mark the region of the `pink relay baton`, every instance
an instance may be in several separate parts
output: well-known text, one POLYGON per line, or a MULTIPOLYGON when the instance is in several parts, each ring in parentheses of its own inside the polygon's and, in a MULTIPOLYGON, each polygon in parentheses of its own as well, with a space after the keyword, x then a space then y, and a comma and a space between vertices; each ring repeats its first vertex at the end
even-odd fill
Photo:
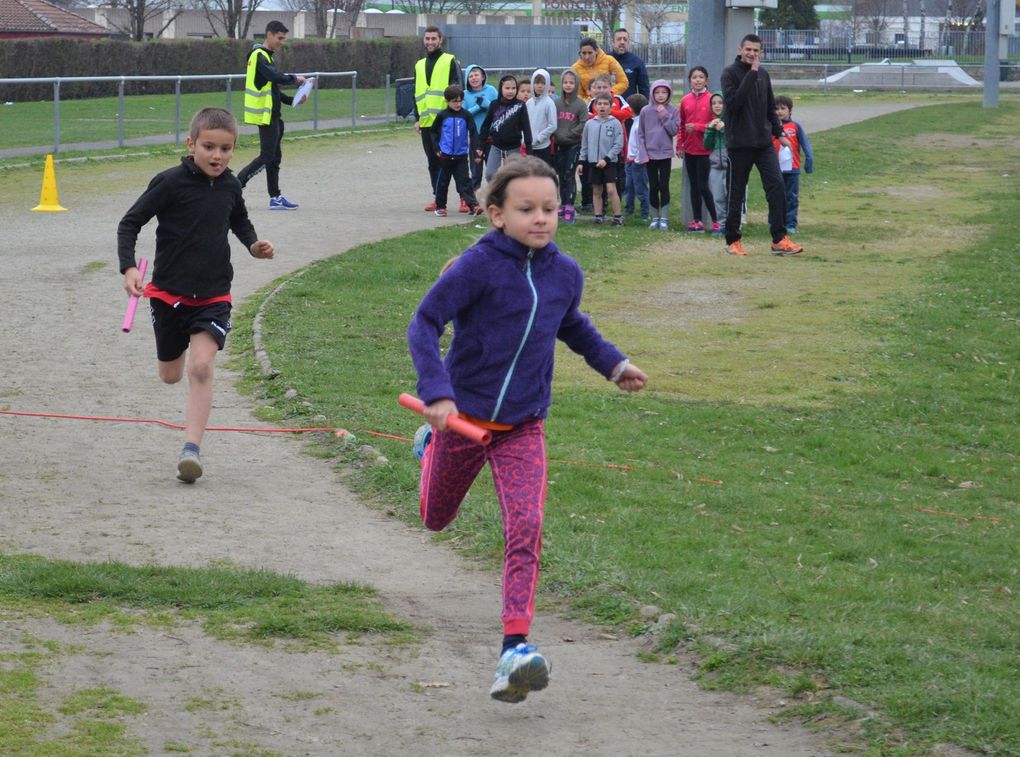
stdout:
MULTIPOLYGON (((131 294, 123 320, 121 328, 124 333, 128 333, 131 331, 139 299, 137 296, 131 294)), ((148 263, 146 258, 141 258, 137 266, 143 282, 147 268, 148 263)))
MULTIPOLYGON (((447 425, 450 430, 481 445, 486 445, 493 439, 490 431, 456 416, 448 416, 447 425)), ((407 393, 401 393, 397 399, 400 405, 422 415, 424 411, 424 403, 419 399, 407 393)))

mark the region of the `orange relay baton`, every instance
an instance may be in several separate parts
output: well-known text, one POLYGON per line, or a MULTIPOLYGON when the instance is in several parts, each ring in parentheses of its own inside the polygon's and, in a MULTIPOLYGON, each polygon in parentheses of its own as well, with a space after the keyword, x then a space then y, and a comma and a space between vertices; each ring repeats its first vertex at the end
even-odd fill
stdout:
MULTIPOLYGON (((490 431, 458 417, 450 415, 447 420, 448 429, 481 445, 486 445, 491 441, 492 435, 490 431)), ((407 393, 401 393, 398 398, 399 404, 419 414, 424 414, 424 403, 419 399, 407 393)))

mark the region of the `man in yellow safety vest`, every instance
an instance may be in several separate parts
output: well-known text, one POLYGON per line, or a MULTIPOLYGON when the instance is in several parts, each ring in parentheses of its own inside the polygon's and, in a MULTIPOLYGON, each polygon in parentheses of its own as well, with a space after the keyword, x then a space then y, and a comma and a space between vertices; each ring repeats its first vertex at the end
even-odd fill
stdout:
POLYGON ((296 210, 298 205, 289 201, 282 195, 279 185, 279 173, 282 156, 281 146, 284 130, 284 124, 281 112, 281 103, 290 105, 294 98, 281 92, 280 85, 293 84, 300 86, 306 82, 305 76, 281 73, 273 63, 273 54, 281 50, 289 30, 282 22, 274 20, 267 23, 264 43, 254 45, 247 61, 244 101, 244 123, 258 125, 260 148, 259 155, 239 172, 237 177, 243 188, 255 174, 265 169, 271 210, 296 210))
MULTIPOLYGON (((434 150, 431 127, 437 115, 447 107, 442 93, 450 84, 462 84, 462 75, 455 56, 442 50, 443 35, 438 27, 430 26, 425 29, 423 39, 426 55, 417 61, 415 68, 415 98, 416 118, 415 127, 421 137, 423 149, 427 157, 430 177, 430 195, 434 196, 440 165, 439 159, 434 150)), ((436 206, 434 200, 425 208, 426 213, 434 211, 436 206)))

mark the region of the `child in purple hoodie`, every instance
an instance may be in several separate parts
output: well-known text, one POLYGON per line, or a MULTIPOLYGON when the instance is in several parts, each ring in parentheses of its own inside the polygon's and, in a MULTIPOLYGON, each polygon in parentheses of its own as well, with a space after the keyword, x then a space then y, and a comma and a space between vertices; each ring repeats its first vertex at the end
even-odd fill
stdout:
POLYGON ((580 308, 584 276, 578 264, 553 244, 560 201, 556 172, 542 160, 529 156, 506 162, 487 184, 486 211, 494 228, 456 258, 421 301, 408 329, 409 350, 418 375, 417 387, 428 423, 415 436, 415 452, 421 457, 420 510, 426 528, 440 531, 453 521, 468 490, 486 462, 490 465, 502 512, 505 542, 502 604, 503 644, 490 697, 513 704, 547 685, 551 666, 527 638, 534 612, 547 474, 543 420, 551 403, 551 386, 556 339, 561 339, 597 371, 627 392, 643 389, 648 377, 600 334, 580 308), (492 442, 485 447, 447 430, 448 416, 462 417, 492 431, 492 442), (440 337, 451 320, 455 334, 445 359, 440 356, 440 337))
POLYGON ((651 102, 644 108, 636 130, 637 162, 646 165, 648 174, 649 194, 652 216, 649 229, 668 229, 670 194, 669 185, 673 153, 673 141, 679 129, 679 110, 671 104, 672 88, 667 81, 660 79, 652 83, 651 102))

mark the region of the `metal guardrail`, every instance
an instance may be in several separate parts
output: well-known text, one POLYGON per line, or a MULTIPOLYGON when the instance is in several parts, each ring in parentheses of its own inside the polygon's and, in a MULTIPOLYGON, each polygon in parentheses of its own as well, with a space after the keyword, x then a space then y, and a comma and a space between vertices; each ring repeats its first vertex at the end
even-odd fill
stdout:
MULTIPOLYGON (((17 78, 0 78, 0 85, 21 84, 53 84, 54 121, 53 153, 59 152, 61 141, 60 106, 60 84, 91 82, 118 82, 118 147, 125 147, 125 83, 130 82, 142 82, 169 81, 175 83, 175 144, 180 144, 182 128, 181 83, 187 81, 225 81, 226 109, 232 110, 232 84, 235 79, 244 80, 245 74, 225 74, 193 75, 131 76, 69 77, 17 78)), ((351 89, 351 128, 357 127, 356 103, 358 71, 342 71, 338 72, 311 72, 299 74, 308 78, 329 78, 350 77, 352 82, 351 89)), ((318 130, 319 86, 314 86, 312 90, 313 117, 313 130, 318 130)))

